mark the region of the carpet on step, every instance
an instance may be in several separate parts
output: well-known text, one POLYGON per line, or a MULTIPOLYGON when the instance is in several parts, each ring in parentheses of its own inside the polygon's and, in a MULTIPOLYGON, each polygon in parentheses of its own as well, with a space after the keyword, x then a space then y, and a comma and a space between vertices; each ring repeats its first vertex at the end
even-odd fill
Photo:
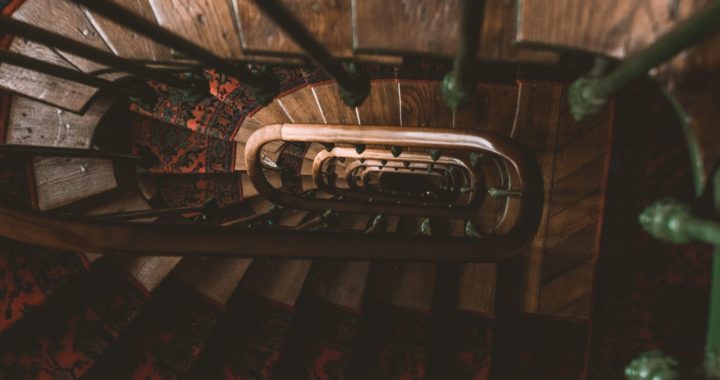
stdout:
POLYGON ((0 239, 0 332, 4 331, 28 314, 36 310, 42 305, 55 293, 71 280, 87 270, 89 266, 83 255, 79 253, 55 250, 23 244, 5 239, 0 239))
POLYGON ((155 184, 160 197, 167 207, 189 207, 202 206, 209 199, 215 199, 221 208, 237 204, 243 200, 243 191, 240 173, 232 174, 194 174, 172 175, 148 175, 155 184))
POLYGON ((236 143, 217 139, 185 129, 177 128, 160 121, 146 117, 137 115, 132 118, 133 140, 133 151, 136 155, 142 152, 151 152, 156 158, 158 162, 155 166, 146 170, 150 173, 167 174, 177 173, 181 174, 198 173, 231 173, 234 169, 236 143))
POLYGON ((203 379, 208 378, 217 378, 247 380, 262 380, 271 378, 275 372, 286 338, 295 316, 294 308, 259 296, 240 293, 236 293, 229 303, 217 332, 197 366, 193 370, 193 378, 203 379))
POLYGON ((35 314, 36 318, 18 326, 7 335, 0 338, 0 378, 17 379, 41 379, 78 378, 87 372, 95 362, 122 333, 135 317, 148 298, 148 294, 143 291, 140 286, 126 275, 108 266, 102 266, 86 273, 85 277, 71 289, 55 296, 51 303, 35 314))
POLYGON ((308 146, 303 143, 286 143, 281 149, 277 163, 284 170, 281 175, 281 179, 283 188, 294 194, 298 194, 303 192, 303 187, 301 173, 306 153, 308 146))
POLYGON ((493 377, 504 379, 570 380, 585 379, 586 357, 589 328, 589 321, 560 319, 533 314, 520 314, 509 323, 505 322, 505 333, 497 342, 504 347, 498 347, 494 360, 493 377))
POLYGON ((357 336, 360 323, 360 310, 349 309, 312 296, 301 301, 297 308, 297 318, 288 337, 288 342, 283 350, 283 354, 279 369, 282 378, 303 379, 325 379, 340 380, 345 378, 345 373, 357 336))
POLYGON ((485 380, 489 378, 490 374, 494 341, 494 316, 467 311, 456 310, 451 316, 445 333, 449 335, 449 339, 451 354, 451 366, 447 371, 449 378, 460 380, 485 380))
MULTIPOLYGON (((46 302, 48 298, 69 281, 87 270, 88 264, 83 255, 75 252, 62 251, 33 246, 5 239, 0 239, 0 332, 4 331, 46 302)), ((6 159, 0 168, 0 198, 4 203, 27 209, 31 208, 32 198, 30 171, 24 169, 24 163, 6 159)))
POLYGON ((351 379, 425 379, 427 374, 432 336, 431 325, 432 318, 429 312, 392 305, 374 305, 369 311, 366 319, 363 323, 360 331, 363 341, 359 346, 349 366, 348 374, 351 379))
POLYGON ((200 355, 218 323, 223 311, 223 306, 216 304, 177 278, 172 278, 163 283, 153 294, 152 299, 133 325, 107 354, 98 361, 97 365, 89 374, 89 378, 98 379, 178 379, 185 378, 193 365, 200 355))

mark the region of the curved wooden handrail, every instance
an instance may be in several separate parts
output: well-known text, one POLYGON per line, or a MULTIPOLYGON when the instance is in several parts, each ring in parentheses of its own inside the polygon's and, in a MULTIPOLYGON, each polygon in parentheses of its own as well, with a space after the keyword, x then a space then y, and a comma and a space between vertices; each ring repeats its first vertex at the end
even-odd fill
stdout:
POLYGON ((273 141, 296 142, 320 142, 336 144, 362 144, 368 146, 388 145, 405 147, 485 153, 497 156, 508 162, 518 175, 522 194, 520 201, 520 217, 509 234, 519 229, 536 229, 544 198, 541 171, 534 157, 525 147, 509 137, 486 131, 455 129, 414 128, 377 126, 275 124, 263 127, 252 134, 246 144, 245 158, 247 170, 253 184, 259 193, 271 201, 292 208, 315 210, 332 209, 339 212, 449 218, 463 218, 470 217, 475 209, 460 207, 407 207, 402 205, 384 204, 363 201, 327 200, 308 199, 281 192, 268 182, 260 166, 261 152, 264 145, 273 141))
MULTIPOLYGON (((406 207, 426 207, 429 205, 439 207, 448 207, 448 199, 412 197, 384 192, 374 189, 363 188, 356 186, 349 177, 345 179, 349 185, 349 189, 338 189, 337 194, 342 196, 344 200, 350 199, 368 201, 372 199, 372 202, 377 202, 387 204, 402 204, 406 207)), ((385 172, 391 170, 387 168, 368 167, 361 175, 366 175, 374 171, 385 172)), ((357 166, 356 169, 362 169, 362 166, 357 166)), ((442 175, 439 173, 432 173, 436 175, 442 175)), ((421 174, 427 175, 428 173, 425 172, 421 174)), ((397 170, 408 170, 403 168, 397 170)), ((352 166, 356 165, 353 162, 352 166)), ((392 172, 398 173, 393 170, 392 172)), ((441 169, 435 169, 436 171, 441 169)), ((419 174, 417 171, 415 174, 419 174)))
MULTIPOLYGON (((420 146, 427 140, 438 141, 437 133, 442 133, 452 141, 463 141, 465 149, 480 149, 494 152, 510 161, 520 175, 523 190, 520 205, 520 217, 507 234, 498 237, 473 239, 453 237, 422 237, 381 233, 368 235, 360 233, 327 231, 323 232, 236 228, 203 224, 199 225, 115 222, 53 216, 35 211, 20 211, 0 204, 0 236, 30 244, 59 249, 101 254, 160 256, 190 256, 219 255, 224 256, 296 259, 307 258, 329 258, 349 260, 396 260, 497 262, 514 255, 527 244, 538 228, 543 204, 542 179, 538 165, 526 149, 504 137, 484 134, 474 131, 464 134, 458 131, 426 133, 427 129, 421 135, 412 135, 415 146, 420 146)), ((255 158, 247 161, 254 163, 260 161, 259 152, 265 141, 275 140, 279 137, 291 141, 312 141, 305 126, 297 127, 305 132, 286 126, 287 134, 282 134, 283 126, 271 126, 270 133, 265 129, 247 144, 255 158)), ((266 192, 270 186, 258 166, 251 165, 247 168, 257 183, 265 186, 260 193, 266 192)), ((327 132, 341 134, 344 127, 336 128, 319 125, 316 129, 328 128, 327 132)), ((388 136, 391 140, 400 138, 403 133, 391 128, 388 136)), ((328 135, 320 133, 322 140, 331 140, 328 135)), ((352 136, 339 138, 343 142, 347 140, 353 141, 352 136)))
MULTIPOLYGON (((342 157, 355 159, 382 160, 386 160, 392 167, 391 162, 405 162, 433 164, 443 164, 459 166, 469 173, 471 178, 471 184, 473 188, 484 183, 482 172, 477 169, 467 160, 459 158, 445 156, 435 160, 425 154, 410 152, 404 152, 398 157, 393 156, 390 151, 378 149, 367 149, 361 153, 357 153, 354 149, 337 147, 330 151, 322 151, 317 154, 313 162, 313 178, 317 186, 324 191, 334 193, 335 188, 325 183, 321 174, 324 162, 329 159, 342 157)), ((471 199, 484 195, 484 191, 479 194, 474 191, 469 195, 471 199)))
POLYGON ((4 237, 29 244, 59 249, 101 254, 157 256, 226 256, 256 258, 374 260, 442 261, 451 262, 499 262, 512 256, 525 246, 536 230, 540 215, 527 217, 508 234, 498 238, 469 239, 454 237, 441 237, 425 238, 414 236, 379 233, 370 235, 362 233, 326 231, 321 232, 223 227, 207 225, 192 225, 155 223, 151 224, 95 221, 50 216, 34 211, 20 211, 0 205, 0 234, 4 237))
POLYGON ((378 173, 377 180, 384 173, 396 173, 418 175, 438 177, 442 178, 444 180, 448 178, 444 175, 448 170, 444 167, 436 167, 430 171, 424 170, 419 170, 416 168, 409 168, 393 166, 387 166, 381 167, 370 164, 358 162, 359 164, 353 168, 349 170, 349 174, 355 172, 354 174, 346 176, 346 181, 348 184, 352 182, 357 185, 352 177, 359 178, 363 186, 369 186, 368 177, 372 174, 378 173))
MULTIPOLYGON (((354 174, 345 178, 349 189, 336 189, 344 196, 359 196, 367 198, 367 196, 384 195, 387 202, 391 202, 404 201, 408 199, 406 195, 397 195, 368 187, 368 177, 372 174, 378 174, 378 180, 383 173, 404 173, 416 175, 428 175, 441 177, 443 181, 447 180, 447 172, 445 168, 437 166, 429 173, 425 170, 419 171, 410 171, 409 169, 402 167, 391 168, 387 167, 367 166, 367 168, 357 161, 349 166, 353 172, 362 171, 359 175, 354 174), (359 176, 363 185, 362 187, 357 184, 354 179, 359 176)), ((440 199, 434 198, 428 199, 410 198, 424 203, 447 207, 449 199, 440 199)), ((469 206, 467 204, 459 206, 469 206)), ((449 187, 453 186, 451 183, 449 187)))

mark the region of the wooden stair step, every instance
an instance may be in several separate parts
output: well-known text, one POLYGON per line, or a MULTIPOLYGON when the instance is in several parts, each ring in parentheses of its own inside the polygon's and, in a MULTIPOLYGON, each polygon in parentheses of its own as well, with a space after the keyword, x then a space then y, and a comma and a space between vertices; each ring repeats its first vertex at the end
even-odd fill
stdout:
MULTIPOLYGON (((93 13, 83 8, 87 17, 107 45, 113 53, 124 58, 164 62, 170 62, 172 58, 170 49, 156 42, 129 29, 123 27, 113 22, 102 16, 93 13)), ((116 0, 114 2, 153 22, 157 23, 149 0, 116 0)))
POLYGON ((165 276, 172 267, 171 258, 163 258, 164 264, 155 259, 135 258, 118 267, 116 262, 108 261, 90 271, 70 289, 54 297, 55 302, 47 304, 42 313, 38 313, 38 317, 27 321, 21 328, 13 331, 16 344, 2 346, 0 357, 2 377, 12 377, 19 375, 35 377, 43 373, 53 377, 66 376, 82 377, 136 319, 140 310, 146 305, 158 279, 165 276), (135 270, 147 264, 154 266, 153 276, 146 276, 135 270), (86 344, 65 344, 61 342, 79 342, 81 338, 86 344))
POLYGON ((519 0, 518 5, 518 19, 516 41, 525 45, 532 45, 548 47, 553 46, 559 49, 575 49, 620 59, 625 58, 642 49, 708 3, 707 1, 692 1, 682 6, 671 7, 648 0, 632 1, 634 2, 593 0, 588 2, 579 3, 572 0, 560 0, 549 4, 540 0, 519 0))
MULTIPOLYGON (((397 0, 386 2, 365 1, 357 3, 354 9, 353 21, 355 26, 354 47, 357 52, 405 55, 414 54, 453 56, 455 52, 459 21, 455 23, 449 20, 460 20, 460 1, 448 1, 425 0, 408 3, 397 0)), ((480 39, 479 59, 520 62, 556 63, 558 56, 552 53, 528 51, 513 46, 514 42, 512 29, 508 30, 515 22, 515 3, 499 0, 485 1, 485 12, 480 39)))
POLYGON ((38 196, 38 209, 44 211, 60 207, 116 188, 118 184, 115 175, 114 165, 111 160, 78 158, 49 158, 34 158, 33 163, 33 174, 38 196))
POLYGON ((330 83, 314 84, 310 86, 317 103, 321 106, 324 123, 333 124, 359 124, 357 115, 355 109, 345 105, 338 95, 338 88, 337 83, 330 83))
MULTIPOLYGON (((305 2, 294 0, 281 0, 280 3, 327 49, 335 56, 345 58, 352 57, 352 35, 351 0, 314 2, 311 6, 305 2)), ((301 55, 302 51, 274 22, 264 15, 252 0, 232 0, 239 23, 243 51, 252 54, 270 54, 291 56, 301 55)))
MULTIPOLYGON (((41 0, 31 0, 26 2, 12 14, 13 18, 73 39, 101 50, 110 51, 100 35, 78 5, 67 1, 41 0)), ((83 72, 93 72, 106 67, 89 60, 61 51, 57 52, 83 72)))
MULTIPOLYGON (((91 98, 97 93, 98 89, 19 67, 6 64, 0 64, 0 87, 21 95, 76 113, 82 113, 91 98)), ((45 46, 21 39, 16 38, 11 43, 8 50, 67 68, 76 69, 58 54, 45 46)))
POLYGON ((89 148, 97 125, 114 102, 113 98, 106 96, 97 97, 88 107, 87 111, 81 115, 65 111, 56 107, 42 103, 20 96, 13 96, 11 101, 5 142, 9 144, 82 148, 89 148))
POLYGON ((241 49, 241 42, 236 30, 236 23, 229 2, 225 1, 201 0, 182 0, 170 2, 161 0, 150 0, 150 4, 157 20, 158 24, 176 33, 200 46, 210 50, 220 57, 231 59, 243 59, 244 55, 241 49))

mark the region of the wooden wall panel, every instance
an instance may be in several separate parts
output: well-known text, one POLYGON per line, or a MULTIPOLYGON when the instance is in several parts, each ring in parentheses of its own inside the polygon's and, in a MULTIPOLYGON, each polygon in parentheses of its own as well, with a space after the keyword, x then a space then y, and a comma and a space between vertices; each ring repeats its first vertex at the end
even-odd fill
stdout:
MULTIPOLYGON (((545 189, 545 194, 551 194, 556 144, 556 133, 558 125, 560 102, 564 100, 561 84, 520 81, 519 85, 516 122, 513 128, 513 137, 527 146, 534 153, 542 171, 545 189)), ((543 254, 545 247, 545 236, 547 229, 547 220, 549 212, 549 203, 546 200, 540 225, 536 236, 522 255, 522 260, 524 280, 523 290, 522 311, 533 312, 537 310, 539 297, 543 254)))
POLYGON ((561 117, 557 135, 563 140, 558 147, 550 203, 550 216, 546 237, 538 311, 564 317, 585 318, 590 316, 591 291, 593 279, 594 261, 598 253, 599 226, 602 222, 602 213, 610 141, 610 130, 609 109, 591 120, 580 124, 566 117, 561 117))

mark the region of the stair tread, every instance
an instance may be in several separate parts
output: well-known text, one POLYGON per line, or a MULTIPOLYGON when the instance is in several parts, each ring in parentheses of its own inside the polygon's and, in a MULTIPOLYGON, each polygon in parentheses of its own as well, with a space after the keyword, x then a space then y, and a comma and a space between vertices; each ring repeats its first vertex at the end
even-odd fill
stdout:
POLYGON ((45 211, 57 208, 99 194, 115 189, 118 185, 112 161, 101 159, 40 157, 33 160, 33 174, 38 196, 38 209, 45 211))
MULTIPOLYGON (((0 85, 4 88, 33 99, 53 105, 75 113, 81 113, 88 102, 97 92, 96 88, 91 87, 26 69, 6 64, 0 64, 0 85)), ((74 68, 65 59, 45 46, 21 39, 14 38, 8 50, 68 68, 74 68)))
MULTIPOLYGON (((85 9, 84 10, 85 14, 113 53, 119 56, 132 59, 168 62, 172 60, 171 50, 162 45, 117 24, 100 15, 95 14, 85 9)), ((149 0, 115 0, 114 2, 135 13, 151 21, 156 22, 149 0)))
MULTIPOLYGON (((301 1, 293 0, 283 0, 279 2, 301 23, 306 26, 312 35, 335 56, 345 58, 352 57, 352 35, 351 4, 350 0, 316 2, 311 6, 301 1)), ((302 50, 279 28, 267 17, 257 7, 251 0, 233 0, 234 6, 239 23, 243 50, 249 53, 261 54, 266 53, 289 55, 297 55, 302 54, 302 50)))
POLYGON ((231 59, 243 59, 244 55, 241 49, 241 42, 236 30, 236 24, 229 2, 208 0, 181 0, 172 2, 152 0, 150 2, 158 24, 211 51, 221 57, 231 59))
POLYGON ((45 104, 20 96, 12 96, 7 127, 6 143, 10 144, 80 148, 90 148, 93 135, 97 125, 115 99, 108 97, 101 97, 91 103, 86 112, 82 115, 64 111, 54 106, 45 104))
MULTIPOLYGON (((358 3, 354 9, 355 35, 355 50, 362 52, 375 52, 391 54, 421 54, 451 56, 455 53, 459 22, 449 24, 448 20, 458 20, 460 16, 460 1, 449 1, 422 0, 407 4, 398 1, 386 2, 371 1, 358 3)), ((507 29, 507 25, 512 25, 515 19, 514 3, 500 0, 485 1, 485 11, 483 26, 480 36, 479 58, 492 60, 549 63, 555 63, 559 57, 553 53, 526 51, 514 46, 513 33, 507 29)))
MULTIPOLYGON (((101 50, 110 51, 108 47, 78 5, 70 2, 49 0, 28 0, 11 15, 14 18, 44 29, 49 30, 101 50)), ((90 72, 102 69, 104 66, 89 60, 61 51, 57 52, 83 72, 90 72)))

